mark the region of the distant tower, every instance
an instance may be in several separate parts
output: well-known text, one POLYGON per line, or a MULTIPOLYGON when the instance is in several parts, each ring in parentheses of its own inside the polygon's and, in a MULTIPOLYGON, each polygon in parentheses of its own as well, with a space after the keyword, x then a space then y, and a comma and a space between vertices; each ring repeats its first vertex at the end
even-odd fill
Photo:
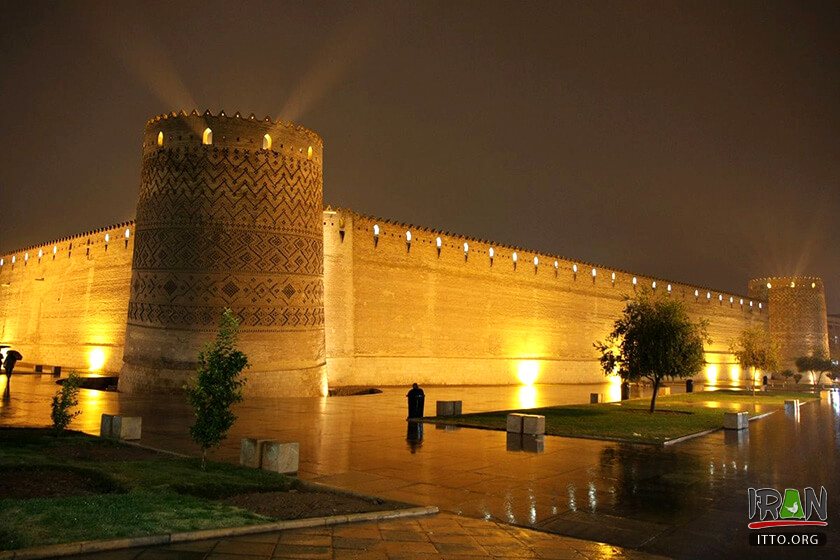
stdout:
POLYGON ((245 394, 268 396, 310 396, 326 394, 323 288, 323 213, 322 140, 316 133, 291 123, 246 117, 181 112, 150 119, 145 128, 140 193, 136 217, 136 233, 123 368, 119 380, 119 390, 132 393, 163 392, 182 387, 195 371, 198 352, 216 335, 222 310, 229 306, 240 319, 240 348, 250 357, 245 394))
POLYGON ((781 369, 795 369, 794 360, 800 356, 811 355, 817 352, 829 353, 829 348, 826 303, 823 284, 821 278, 792 276, 753 279, 749 283, 749 295, 754 298, 768 301, 769 326, 772 339, 778 343, 780 348, 781 369))

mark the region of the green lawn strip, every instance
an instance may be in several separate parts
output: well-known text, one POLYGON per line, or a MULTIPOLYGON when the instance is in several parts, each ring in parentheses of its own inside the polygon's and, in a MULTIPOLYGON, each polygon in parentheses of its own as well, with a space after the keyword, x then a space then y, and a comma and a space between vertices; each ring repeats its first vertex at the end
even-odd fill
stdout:
POLYGON ((162 534, 176 532, 264 523, 270 519, 242 509, 172 492, 147 492, 137 491, 132 493, 21 500, 0 500, 0 551, 58 543, 162 534))
POLYGON ((0 550, 67 542, 151 535, 211 528, 229 527, 268 522, 270 518, 215 501, 236 494, 252 492, 282 491, 297 487, 298 480, 280 474, 210 461, 202 472, 199 459, 173 457, 165 454, 151 455, 142 459, 101 460, 102 453, 127 448, 124 444, 75 432, 57 438, 47 430, 0 429, 0 474, 24 471, 27 477, 54 476, 63 472, 72 472, 91 480, 94 488, 103 494, 60 497, 20 499, 0 499, 0 550), (93 451, 89 458, 85 458, 85 451, 93 451), (75 453, 66 453, 70 447, 75 453))
MULTIPOLYGON (((514 412, 543 415, 546 420, 546 434, 560 436, 615 440, 654 444, 660 444, 669 440, 722 427, 724 410, 709 405, 725 403, 729 411, 733 407, 746 410, 755 404, 771 406, 782 405, 785 400, 796 398, 801 400, 817 398, 813 393, 757 393, 754 397, 748 392, 734 392, 717 391, 658 397, 656 411, 652 414, 648 413, 649 399, 635 399, 618 403, 561 406, 530 409, 507 410, 468 414, 455 417, 431 417, 432 422, 505 431, 507 414, 514 412)), ((750 410, 751 417, 758 414, 750 410)))

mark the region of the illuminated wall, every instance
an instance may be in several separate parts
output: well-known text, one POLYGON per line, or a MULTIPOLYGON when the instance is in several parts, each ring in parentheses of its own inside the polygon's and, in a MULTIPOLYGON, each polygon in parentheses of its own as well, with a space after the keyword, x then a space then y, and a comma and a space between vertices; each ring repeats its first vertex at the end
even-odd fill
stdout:
MULTIPOLYGON (((457 384, 509 384, 536 377, 536 382, 569 383, 604 381, 592 343, 605 337, 624 307, 622 295, 634 293, 633 274, 584 263, 367 217, 343 210, 325 212, 324 226, 325 260, 325 316, 327 327, 328 372, 331 385, 434 383, 457 384)), ((707 349, 708 372, 721 384, 739 380, 740 370, 727 348, 746 326, 767 324, 766 303, 741 296, 637 275, 635 289, 650 287, 684 301, 693 317, 709 319, 709 333, 713 341, 707 349)))
POLYGON ((62 365, 65 369, 116 372, 121 368, 134 240, 134 223, 126 223, 33 247, 3 256, 0 268, 0 341, 4 344, 11 344, 23 354, 25 364, 62 365))

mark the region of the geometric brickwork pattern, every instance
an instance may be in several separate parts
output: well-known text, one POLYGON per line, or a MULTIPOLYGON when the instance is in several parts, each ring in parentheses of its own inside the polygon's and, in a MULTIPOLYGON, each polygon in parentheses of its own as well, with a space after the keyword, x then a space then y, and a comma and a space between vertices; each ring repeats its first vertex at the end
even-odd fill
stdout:
POLYGON ((230 307, 239 317, 242 330, 254 332, 324 327, 323 290, 322 165, 303 157, 271 151, 198 145, 151 150, 144 156, 137 216, 128 324, 206 331, 215 329, 221 308, 230 307))

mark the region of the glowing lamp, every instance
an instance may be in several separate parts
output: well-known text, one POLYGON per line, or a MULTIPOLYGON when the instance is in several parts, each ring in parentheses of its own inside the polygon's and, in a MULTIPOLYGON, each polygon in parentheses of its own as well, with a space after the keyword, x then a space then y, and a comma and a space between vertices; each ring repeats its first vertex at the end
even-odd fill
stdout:
POLYGON ((745 301, 741 298, 739 301, 739 303, 742 307, 744 303, 744 302, 745 301))
POLYGON ((720 293, 718 298, 720 302, 721 301, 723 300, 723 295, 721 294, 720 293))
POLYGON ((637 277, 634 276, 632 279, 632 283, 635 287, 636 286, 638 281, 637 282, 637 277))
POLYGON ((817 287, 816 286, 816 285, 813 281, 811 285, 812 289, 817 287))
POLYGON ((670 292, 672 291, 672 286, 673 285, 669 284, 667 286, 667 291, 670 292))
POLYGON ((750 308, 751 307, 753 307, 753 303, 751 300, 749 303, 750 308))
POLYGON ((790 285, 791 288, 795 288, 795 282, 791 282, 790 285))
POLYGON ((708 291, 706 295, 708 301, 708 299, 711 299, 711 293, 709 292, 708 291))
POLYGON ((43 255, 43 251, 40 249, 39 248, 38 254, 38 258, 41 259, 43 255))
POLYGON ((29 260, 29 254, 27 251, 24 256, 24 260, 27 261, 29 260))
POLYGON ((442 241, 440 237, 437 237, 436 240, 436 245, 438 249, 440 249, 442 245, 442 241))
POLYGON ((104 366, 106 361, 106 357, 105 350, 100 347, 95 347, 90 349, 87 356, 88 362, 89 370, 94 371, 98 371, 102 370, 104 366))
POLYGON ((519 363, 517 369, 517 377, 521 383, 528 386, 533 385, 537 378, 539 373, 539 363, 535 360, 525 360, 520 362, 519 363))
POLYGON ((772 284, 768 282, 766 285, 767 289, 771 289, 772 288, 772 284))
POLYGON ((489 256, 491 259, 495 257, 494 256, 495 252, 493 247, 490 247, 488 252, 489 256))
POLYGON ((13 255, 12 258, 12 264, 15 264, 16 260, 16 255, 13 255))
POLYGON ((374 236, 379 236, 380 232, 380 228, 378 224, 374 224, 373 228, 373 232, 374 236))
POLYGON ((758 305, 759 309, 762 309, 763 307, 762 303, 759 303, 758 305))
POLYGON ((412 239, 412 235, 410 231, 406 231, 405 236, 406 236, 406 240, 409 244, 410 243, 412 239))
POLYGON ((592 268, 591 273, 591 274, 594 279, 597 275, 597 272, 595 268, 592 268))
POLYGON ((655 290, 657 287, 657 283, 658 282, 654 281, 652 283, 652 288, 655 290))
POLYGON ((557 269, 559 268, 559 263, 556 259, 554 262, 554 268, 557 269))
POLYGON ((127 228, 125 231, 124 235, 126 239, 129 239, 130 237, 130 229, 127 228))
POLYGON ((54 245, 53 250, 54 251, 52 251, 54 255, 57 254, 57 245, 54 245))
POLYGON ((699 290, 695 289, 694 294, 695 298, 699 297, 699 290))
POLYGON ((469 249, 469 246, 467 242, 466 241, 463 245, 464 253, 467 253, 469 249))
POLYGON ((513 252, 512 257, 513 262, 517 262, 518 258, 518 256, 516 252, 513 252))
POLYGON ((105 235, 105 242, 106 244, 109 243, 110 239, 110 236, 107 232, 105 235))
POLYGON ((573 264, 572 269, 574 273, 576 273, 578 272, 578 268, 577 264, 573 264))
POLYGON ((534 265, 535 267, 538 266, 539 262, 539 260, 537 256, 535 256, 533 260, 534 265))
POLYGON ((0 258, 0 266, 3 266, 4 264, 4 259, 0 258))
POLYGON ((616 278, 616 273, 614 272, 611 273, 611 278, 612 282, 615 282, 616 278))

